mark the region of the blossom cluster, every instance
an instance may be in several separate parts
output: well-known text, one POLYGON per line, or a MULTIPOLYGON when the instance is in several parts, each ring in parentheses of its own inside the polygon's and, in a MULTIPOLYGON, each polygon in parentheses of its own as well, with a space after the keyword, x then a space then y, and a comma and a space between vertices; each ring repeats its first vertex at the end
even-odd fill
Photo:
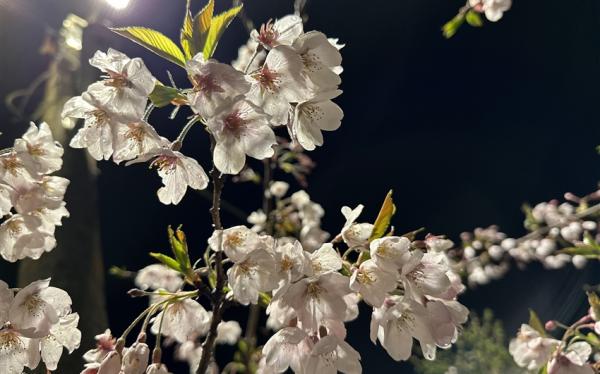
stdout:
POLYGON ((14 141, 13 147, 0 152, 0 220, 3 220, 0 226, 0 254, 3 259, 12 262, 26 258, 38 259, 42 254, 55 248, 56 242, 54 236, 56 227, 61 225, 62 218, 70 216, 63 200, 69 180, 51 174, 59 170, 62 166, 63 147, 55 141, 48 125, 44 122, 38 126, 32 123, 24 135, 14 141))
POLYGON ((578 197, 570 193, 565 194, 565 202, 555 200, 540 203, 531 208, 525 207, 526 218, 524 225, 529 234, 519 238, 510 238, 495 225, 461 234, 461 246, 447 250, 454 268, 468 278, 468 283, 472 285, 483 285, 492 280, 500 278, 507 272, 513 262, 522 267, 533 261, 539 261, 546 269, 557 269, 571 263, 578 269, 584 268, 589 259, 596 259, 600 253, 598 224, 600 205, 591 205, 600 199, 600 192, 596 191, 584 197, 578 197))
MULTIPOLYGON (((189 105, 194 114, 188 126, 201 121, 214 140, 213 159, 215 167, 223 174, 239 174, 246 164, 246 156, 261 160, 272 157, 277 141, 274 128, 285 125, 292 140, 308 151, 323 144, 322 130, 331 131, 340 127, 343 111, 330 100, 340 95, 341 54, 338 49, 342 47, 318 31, 304 33, 302 21, 298 16, 291 15, 265 25, 251 36, 256 50, 243 72, 213 59, 205 59, 202 52, 192 57, 185 66, 192 88, 184 90, 178 105, 189 105)), ((89 63, 104 73, 103 80, 91 84, 83 94, 69 100, 64 107, 62 117, 83 118, 85 123, 71 142, 72 147, 87 148, 91 156, 97 160, 112 158, 116 164, 126 160, 128 164, 148 161, 152 167, 156 167, 164 185, 157 194, 163 204, 178 204, 182 199, 188 186, 194 189, 207 188, 208 177, 197 161, 178 152, 190 127, 185 128, 178 139, 172 142, 163 137, 147 122, 152 106, 147 108, 148 98, 158 83, 139 58, 131 58, 110 48, 107 53, 97 51, 89 63)))
POLYGON ((594 292, 589 292, 588 297, 590 304, 590 308, 587 314, 570 326, 564 325, 557 321, 549 321, 543 326, 533 311, 529 324, 522 324, 515 338, 510 341, 509 350, 518 366, 531 370, 542 371, 551 374, 595 374, 600 364, 598 358, 600 335, 600 300, 594 292), (565 330, 560 340, 550 335, 560 328, 565 330))
POLYGON ((64 349, 71 353, 80 346, 81 333, 77 328, 79 320, 79 315, 71 311, 72 298, 63 290, 49 286, 51 279, 47 279, 34 282, 19 290, 9 288, 7 284, 0 280, 0 372, 8 374, 20 374, 24 372, 24 368, 36 369, 42 360, 48 371, 55 371, 64 349))

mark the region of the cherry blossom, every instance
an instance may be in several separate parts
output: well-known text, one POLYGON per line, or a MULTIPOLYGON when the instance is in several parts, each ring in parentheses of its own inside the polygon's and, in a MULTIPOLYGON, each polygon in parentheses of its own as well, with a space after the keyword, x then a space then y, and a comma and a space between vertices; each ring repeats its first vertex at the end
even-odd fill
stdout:
POLYGON ((310 31, 297 38, 293 45, 294 50, 300 55, 303 63, 303 68, 302 73, 308 80, 313 91, 318 92, 328 90, 336 89, 341 82, 341 78, 333 69, 340 66, 342 61, 342 57, 338 49, 329 42, 327 38, 323 33, 316 31, 310 31))
POLYGON ((526 368, 528 370, 538 370, 548 362, 554 350, 556 349, 560 342, 554 339, 541 336, 538 331, 526 324, 522 324, 516 338, 510 341, 509 351, 518 366, 526 368))
POLYGON ((188 186, 193 189, 200 190, 205 189, 208 184, 208 177, 203 169, 195 159, 185 156, 181 153, 167 148, 156 148, 127 163, 127 165, 135 163, 145 162, 151 160, 150 166, 156 168, 164 186, 160 188, 157 192, 160 202, 166 205, 172 204, 177 205, 183 198, 188 186))
POLYGON ((244 74, 229 65, 212 60, 205 61, 201 52, 186 63, 186 68, 189 78, 193 85, 193 91, 189 95, 189 101, 192 109, 206 119, 212 117, 217 109, 226 101, 248 92, 250 88, 250 84, 245 79, 244 74))
POLYGON ((261 25, 260 30, 253 30, 251 33, 251 38, 262 45, 262 47, 268 50, 281 45, 285 45, 289 46, 293 44, 296 39, 303 33, 303 23, 301 18, 296 15, 288 15, 273 22, 270 21, 265 24, 261 25))
POLYGON ((504 13, 510 9, 512 4, 512 0, 469 0, 469 5, 479 11, 483 12, 489 21, 495 22, 501 19, 504 13))
POLYGON ((397 275, 383 270, 372 260, 367 260, 360 265, 359 268, 355 269, 350 280, 350 288, 354 291, 358 292, 369 305, 376 307, 380 307, 384 301, 388 293, 394 290, 397 285, 397 275))
POLYGON ((40 343, 41 355, 42 360, 45 364, 46 368, 51 371, 57 370, 58 363, 63 353, 63 348, 66 348, 69 354, 70 354, 79 347, 81 339, 81 333, 77 327, 79 320, 79 315, 76 313, 72 313, 60 318, 58 323, 51 328, 49 335, 43 338, 40 343))
POLYGON ((58 170, 62 167, 62 158, 64 151, 62 147, 53 137, 49 127, 44 121, 39 127, 31 123, 26 133, 20 138, 15 140, 14 148, 17 155, 22 162, 24 167, 34 175, 42 175, 49 174, 58 170))
POLYGON ((210 314, 206 311, 202 305, 195 301, 190 299, 183 300, 174 302, 169 304, 154 318, 151 330, 154 334, 158 334, 161 321, 162 319, 162 328, 161 333, 166 336, 170 337, 181 343, 185 342, 197 336, 205 335, 208 329, 210 321, 210 314))
POLYGON ((206 121, 206 125, 215 138, 216 144, 213 155, 215 165, 222 173, 231 174, 238 174, 245 165, 245 155, 261 160, 274 155, 273 145, 277 144, 273 131, 269 126, 269 119, 261 109, 241 96, 239 96, 231 101, 226 102, 216 110, 216 114, 206 121))
POLYGON ((178 272, 167 267, 167 266, 160 264, 152 264, 138 271, 135 278, 135 284, 143 290, 150 289, 154 290, 163 289, 172 292, 179 290, 183 286, 184 282, 182 278, 178 272))
POLYGON ((329 131, 333 131, 339 128, 343 117, 343 113, 339 106, 330 100, 342 94, 340 90, 332 90, 334 91, 323 92, 318 94, 309 100, 300 103, 295 107, 291 130, 292 137, 306 150, 313 150, 318 146, 323 145, 323 139, 322 130, 329 131))
POLYGON ((168 143, 166 139, 161 137, 151 125, 144 121, 138 120, 125 123, 116 122, 113 126, 113 150, 114 148, 113 159, 117 164, 123 161, 127 161, 146 154, 153 150, 162 146, 168 143))

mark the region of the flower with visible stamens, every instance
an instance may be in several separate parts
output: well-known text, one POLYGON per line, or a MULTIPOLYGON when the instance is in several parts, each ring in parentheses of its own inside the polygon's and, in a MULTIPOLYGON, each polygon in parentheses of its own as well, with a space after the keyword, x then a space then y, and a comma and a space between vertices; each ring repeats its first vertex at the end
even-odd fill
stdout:
POLYGON ((303 33, 303 21, 298 15, 288 15, 273 22, 270 20, 265 24, 261 25, 260 30, 253 30, 251 33, 251 38, 262 45, 265 49, 269 50, 280 45, 292 45, 297 38, 303 33))
POLYGON ((313 98, 307 101, 302 102, 295 106, 294 111, 293 119, 289 128, 292 139, 295 139, 305 150, 313 150, 318 146, 323 145, 323 136, 322 131, 335 131, 340 127, 343 116, 343 112, 340 107, 331 100, 341 94, 341 90, 335 90, 318 94, 313 98))

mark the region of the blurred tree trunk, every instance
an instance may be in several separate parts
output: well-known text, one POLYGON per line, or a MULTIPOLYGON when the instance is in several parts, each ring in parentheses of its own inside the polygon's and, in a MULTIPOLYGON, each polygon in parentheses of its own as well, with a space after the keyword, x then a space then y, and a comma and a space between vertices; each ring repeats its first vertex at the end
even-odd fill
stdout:
MULTIPOLYGON (((80 55, 85 57, 90 54, 62 46, 50 67, 50 77, 46 84, 43 101, 36 116, 49 124, 55 137, 65 148, 63 168, 57 174, 71 180, 65 199, 70 215, 56 231, 57 247, 52 251, 43 255, 39 260, 29 260, 21 262, 18 275, 18 282, 21 287, 35 280, 52 277, 52 285, 66 290, 73 299, 73 310, 80 315, 79 328, 82 332, 81 348, 72 355, 63 354, 59 368, 60 373, 76 373, 82 370, 82 353, 96 345, 93 337, 108 327, 105 299, 104 278, 104 268, 101 247, 99 217, 96 180, 97 169, 85 151, 68 147, 69 142, 74 132, 63 127, 60 115, 64 102, 72 96, 79 95, 89 82, 80 69, 80 55)), ((36 372, 46 373, 41 364, 36 372)))

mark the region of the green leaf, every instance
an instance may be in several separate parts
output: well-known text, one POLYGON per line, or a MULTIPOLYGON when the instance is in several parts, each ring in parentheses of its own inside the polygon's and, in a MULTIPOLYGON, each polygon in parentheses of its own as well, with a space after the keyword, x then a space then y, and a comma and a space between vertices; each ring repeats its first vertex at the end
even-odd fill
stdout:
POLYGON ((191 263, 188 254, 188 250, 186 238, 184 233, 179 228, 175 232, 169 225, 168 230, 169 241, 172 251, 179 265, 183 272, 187 273, 190 268, 191 270, 191 263))
POLYGON ((241 10, 243 6, 243 4, 236 7, 230 9, 212 18, 206 41, 203 48, 203 54, 205 59, 209 59, 214 54, 219 40, 228 26, 241 10))
POLYGON ((135 42, 162 57, 180 66, 185 67, 185 58, 183 53, 173 41, 163 34, 155 30, 143 27, 127 27, 123 28, 111 28, 112 31, 135 42))
POLYGON ((451 20, 445 24, 444 24, 442 28, 443 34, 445 38, 450 38, 455 35, 458 30, 465 20, 465 16, 464 13, 459 13, 451 20))
POLYGON ((483 23, 480 13, 476 12, 473 10, 469 10, 466 14, 466 22, 470 25, 474 27, 480 27, 484 24, 483 23))
POLYGON ((387 195, 383 203, 374 225, 372 233, 368 241, 371 241, 383 237, 388 229, 390 225, 391 219, 396 212, 396 208, 393 202, 392 195, 393 191, 391 189, 387 195))
POLYGON ((174 259, 168 256, 161 253, 150 252, 150 256, 154 258, 168 267, 181 273, 181 269, 178 262, 174 259))
POLYGON ((595 317, 598 318, 600 317, 600 298, 595 292, 589 291, 587 292, 588 300, 589 304, 595 317))
POLYGON ((186 6, 185 15, 182 27, 180 34, 180 43, 184 53, 186 61, 192 58, 192 54, 191 47, 191 43, 193 31, 193 18, 190 9, 190 4, 191 0, 186 0, 186 6))
POLYGON ((547 365, 545 365, 539 370, 538 374, 547 374, 548 372, 547 365))
POLYGON ((212 22, 214 11, 214 0, 209 0, 206 6, 201 11, 197 13, 192 22, 192 32, 190 44, 190 51, 192 57, 198 53, 202 52, 206 43, 212 22))
POLYGON ((585 340, 590 344, 596 348, 600 348, 600 338, 596 335, 594 333, 590 332, 585 336, 585 340))
POLYGON ((564 249, 558 251, 558 253, 563 253, 571 255, 580 255, 588 257, 595 258, 600 256, 600 248, 596 246, 592 245, 583 245, 581 246, 564 248, 564 249))
POLYGON ((164 107, 170 104, 184 103, 187 99, 186 96, 181 93, 178 89, 172 87, 166 86, 158 82, 157 82, 154 89, 150 94, 149 97, 152 102, 155 106, 159 108, 164 107))
POLYGON ((529 321, 529 325, 535 330, 542 336, 546 336, 546 332, 544 327, 541 321, 535 312, 531 309, 529 309, 530 316, 529 321))

